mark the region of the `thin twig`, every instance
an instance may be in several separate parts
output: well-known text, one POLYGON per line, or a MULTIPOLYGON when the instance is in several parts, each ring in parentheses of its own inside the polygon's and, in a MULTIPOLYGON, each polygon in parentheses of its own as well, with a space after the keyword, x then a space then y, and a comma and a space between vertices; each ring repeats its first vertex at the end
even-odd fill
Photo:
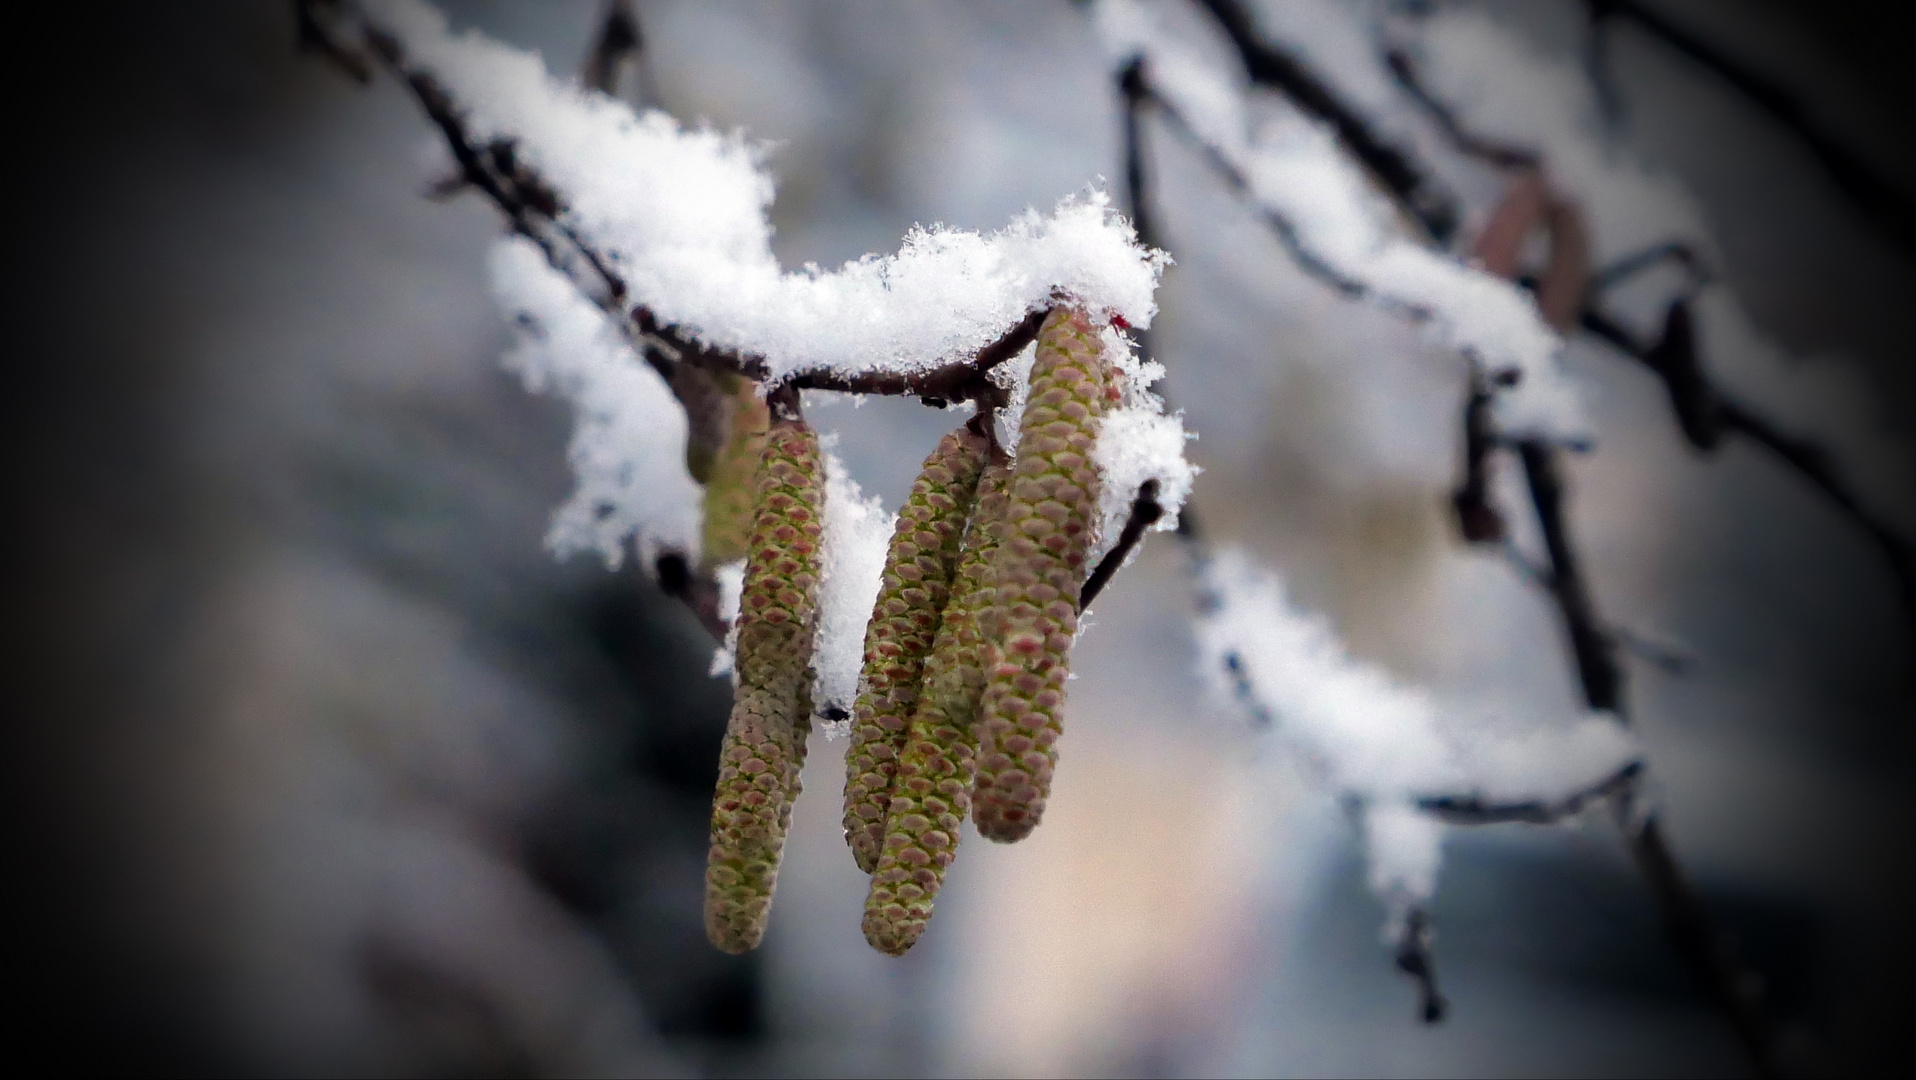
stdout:
MULTIPOLYGON (((764 383, 771 376, 763 356, 708 346, 673 325, 660 322, 644 304, 625 309, 628 285, 611 267, 611 260, 564 221, 565 205, 558 192, 518 158, 509 142, 478 147, 450 94, 430 73, 411 68, 396 37, 369 23, 364 36, 383 65, 412 93, 444 138, 465 180, 499 207, 514 231, 536 243, 553 266, 578 283, 580 262, 599 287, 583 290, 606 312, 628 326, 636 346, 663 345, 678 361, 764 383)), ((997 392, 984 377, 990 368, 1015 355, 1034 337, 1045 311, 1038 308, 975 356, 910 373, 884 371, 849 374, 820 369, 800 370, 777 380, 796 388, 891 396, 917 396, 933 406, 997 392)))
POLYGON ((639 56, 643 47, 643 37, 629 0, 608 0, 598 30, 581 71, 581 84, 615 97, 619 93, 620 69, 627 59, 639 56))
POLYGON ((1227 33, 1253 83, 1278 91, 1304 112, 1330 125, 1343 147, 1419 222, 1437 245, 1447 244, 1458 226, 1456 199, 1431 172, 1419 168, 1401 148, 1372 130, 1359 113, 1300 59, 1259 37, 1249 11, 1237 0, 1199 0, 1227 33))
POLYGON ((1537 168, 1541 163, 1540 156, 1533 151, 1478 135, 1465 128, 1458 119, 1454 111, 1427 91, 1419 78, 1414 62, 1405 50, 1397 48, 1386 49, 1384 58, 1386 64, 1399 84, 1432 118, 1448 139, 1462 151, 1491 165, 1502 168, 1537 168))
POLYGON ((1408 910, 1394 961, 1397 967, 1415 981, 1419 988, 1419 1016, 1425 1024, 1436 1024, 1447 1016, 1448 1004, 1438 988, 1431 944, 1434 935, 1431 915, 1424 909, 1419 907, 1408 910))
POLYGON ((1080 610, 1086 609, 1103 590, 1131 552, 1143 538, 1145 532, 1162 517, 1164 511, 1157 499, 1160 485, 1158 479, 1152 478, 1144 481, 1140 486, 1118 540, 1100 561, 1081 589, 1079 604, 1080 610))
POLYGON ((1507 539, 1508 531, 1502 515, 1491 499, 1489 458, 1495 442, 1491 421, 1493 394, 1488 377, 1473 365, 1463 414, 1464 452, 1464 479, 1451 497, 1463 539, 1469 543, 1497 543, 1507 539))
POLYGON ((661 554, 655 559, 654 568, 661 591, 686 605, 715 642, 723 643, 729 631, 729 624, 720 611, 718 587, 715 579, 707 575, 695 574, 683 553, 670 551, 661 554))
POLYGON ((1651 6, 1635 0, 1585 0, 1594 33, 1602 34, 1605 23, 1625 18, 1695 63, 1714 73, 1805 144, 1843 196, 1892 239, 1907 249, 1916 249, 1916 200, 1882 175, 1855 152, 1812 122, 1809 110, 1790 92, 1651 6))
MULTIPOLYGON (((1692 445, 1707 452, 1715 448, 1723 431, 1735 432, 1761 445, 1819 489, 1868 536, 1887 561, 1907 617, 1916 623, 1916 546, 1859 498, 1842 477, 1827 451, 1814 440, 1791 433, 1754 408, 1727 395, 1711 383, 1698 358, 1692 317, 1687 298, 1676 299, 1668 310, 1663 334, 1654 345, 1644 345, 1603 313, 1596 294, 1662 261, 1673 261, 1689 270, 1698 285, 1710 279, 1710 268, 1690 245, 1673 241, 1630 255, 1590 275, 1584 284, 1561 288, 1548 298, 1539 285, 1539 305, 1566 330, 1573 324, 1603 339, 1656 372, 1664 380, 1679 425, 1692 445), (1572 295, 1583 297, 1580 311, 1568 301, 1572 295)), ((1508 162, 1463 128, 1447 107, 1418 84, 1413 66, 1391 62, 1400 79, 1463 150, 1496 165, 1508 162)), ((1551 218, 1553 233, 1582 235, 1581 213, 1559 202, 1551 218)), ((1527 170, 1534 167, 1534 159, 1518 166, 1527 170)), ((1640 5, 1627 4, 1633 13, 1640 5)))
POLYGON ((1642 761, 1632 761, 1587 787, 1553 799, 1542 798, 1510 801, 1490 800, 1476 794, 1423 796, 1417 802, 1419 809, 1451 824, 1466 825, 1483 825, 1509 823, 1554 824, 1581 813, 1591 805, 1629 789, 1645 770, 1642 761))
POLYGON ((1693 322, 1687 301, 1677 300, 1668 311, 1662 336, 1654 345, 1645 345, 1594 306, 1586 308, 1579 319, 1582 328, 1648 367, 1663 380, 1681 431, 1692 445, 1705 452, 1714 451, 1723 433, 1736 434, 1762 447, 1810 483, 1868 536, 1887 562, 1907 617, 1916 623, 1916 546, 1862 501, 1845 480, 1829 454, 1817 441, 1786 431, 1780 424, 1711 383, 1696 357, 1693 322))

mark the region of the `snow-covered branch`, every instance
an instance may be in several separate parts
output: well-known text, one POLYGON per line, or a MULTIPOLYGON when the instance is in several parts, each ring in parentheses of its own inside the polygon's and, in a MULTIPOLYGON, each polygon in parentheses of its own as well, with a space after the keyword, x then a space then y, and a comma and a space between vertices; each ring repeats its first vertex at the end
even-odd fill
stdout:
POLYGON ((1130 0, 1099 0, 1096 23, 1108 54, 1119 68, 1137 64, 1137 78, 1152 102, 1200 143, 1219 171, 1257 207, 1302 267, 1346 294, 1406 312, 1426 325, 1440 341, 1463 352, 1502 383, 1495 403, 1501 429, 1568 441, 1581 441, 1588 426, 1575 392, 1559 367, 1561 340, 1542 320, 1533 300, 1518 287, 1411 239, 1394 219, 1393 205, 1370 188, 1366 173, 1344 155, 1336 127, 1278 100, 1254 96, 1246 78, 1227 74, 1196 42, 1185 40, 1164 23, 1161 10, 1130 0))

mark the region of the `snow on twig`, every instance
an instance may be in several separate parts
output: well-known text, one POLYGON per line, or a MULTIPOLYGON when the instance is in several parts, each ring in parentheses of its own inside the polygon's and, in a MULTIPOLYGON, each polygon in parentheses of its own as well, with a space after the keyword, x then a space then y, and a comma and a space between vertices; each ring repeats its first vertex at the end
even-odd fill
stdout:
POLYGON ((1604 713, 1590 713, 1562 728, 1521 737, 1484 735, 1458 719, 1445 717, 1430 697, 1349 656, 1328 624, 1291 604, 1281 579, 1234 549, 1197 559, 1195 583, 1201 598, 1196 630, 1201 668, 1217 692, 1268 723, 1287 746, 1311 764, 1331 790, 1361 805, 1371 887, 1393 911, 1392 926, 1402 927, 1404 914, 1433 895, 1444 822, 1477 823, 1511 820, 1550 821, 1571 815, 1639 769, 1639 749, 1626 730, 1604 713))
POLYGON ((1149 325, 1162 255, 1145 251, 1100 191, 1065 198, 1049 215, 1030 210, 993 235, 939 226, 913 228, 895 255, 866 257, 829 272, 814 265, 785 273, 772 253, 767 209, 774 191, 761 146, 708 129, 689 130, 656 109, 635 115, 624 103, 548 75, 538 57, 471 34, 452 35, 437 11, 416 0, 371 0, 365 10, 400 44, 408 68, 435 77, 456 104, 468 138, 479 146, 510 145, 515 160, 543 179, 563 201, 555 217, 562 227, 587 241, 625 288, 623 304, 643 306, 657 320, 708 346, 760 359, 764 376, 777 380, 809 372, 910 374, 977 352, 1062 290, 1092 310, 1113 311, 1135 326, 1149 325))
MULTIPOLYGON (((1632 153, 1601 138, 1594 95, 1575 66, 1553 60, 1480 11, 1445 8, 1403 25, 1388 61, 1408 89, 1463 141, 1523 148, 1540 165, 1551 188, 1574 203, 1588 222, 1594 261, 1636 271, 1673 267, 1674 273, 1626 275, 1614 269, 1597 278, 1598 293, 1588 299, 1583 324, 1641 360, 1650 349, 1630 344, 1657 340, 1676 301, 1686 304, 1698 376, 1769 428, 1827 451, 1817 471, 1795 466, 1836 498, 1868 509, 1858 517, 1880 543, 1888 528, 1905 537, 1916 532, 1916 479, 1908 432, 1892 429, 1854 366, 1821 358, 1811 363, 1790 355, 1761 331, 1731 287, 1707 274, 1719 246, 1696 199, 1673 177, 1650 170, 1632 153)), ((1885 546, 1907 580, 1907 542, 1893 536, 1885 546)), ((1743 431, 1761 443, 1763 432, 1743 431)))
POLYGON ((700 489, 685 467, 686 417, 663 378, 636 354, 623 334, 525 239, 511 236, 496 243, 488 259, 496 300, 514 321, 516 342, 503 360, 533 391, 563 395, 573 407, 575 425, 568 456, 577 483, 574 493, 555 514, 546 544, 558 555, 594 550, 613 568, 622 561, 627 538, 635 538, 642 563, 650 568, 659 552, 671 550, 696 563, 700 528, 700 489))
POLYGON ((1588 425, 1575 391, 1559 367, 1560 337, 1543 323, 1533 300, 1518 287, 1410 239, 1393 219, 1393 205, 1370 187, 1363 172, 1343 155, 1334 132, 1321 122, 1252 95, 1244 80, 1224 74, 1195 44, 1181 40, 1158 19, 1159 11, 1131 0, 1099 0, 1096 22, 1106 49, 1117 67, 1141 61, 1141 80, 1154 101, 1203 144, 1215 164, 1267 217, 1301 266, 1347 294, 1411 313, 1445 344, 1465 352, 1486 370, 1503 377, 1496 404, 1500 428, 1570 441, 1582 440, 1588 425))

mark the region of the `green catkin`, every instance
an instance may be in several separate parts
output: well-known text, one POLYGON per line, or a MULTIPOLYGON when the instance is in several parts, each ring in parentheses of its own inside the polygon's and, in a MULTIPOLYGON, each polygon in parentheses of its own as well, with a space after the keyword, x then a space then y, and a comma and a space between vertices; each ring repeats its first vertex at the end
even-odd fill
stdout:
POLYGON ((987 678, 975 730, 979 746, 972 815, 980 835, 997 842, 1014 842, 1029 834, 1041 818, 1055 765, 1069 653, 1078 626, 1079 598, 1095 528, 1100 482, 1092 454, 1101 419, 1118 387, 1108 377, 1098 330, 1084 312, 1060 307, 1048 316, 1040 331, 1006 512, 1003 539, 994 558, 995 596, 982 652, 987 678))
POLYGON ((951 864, 971 802, 970 791, 975 772, 975 741, 972 729, 985 679, 979 656, 981 640, 980 616, 991 608, 995 592, 989 570, 1001 533, 1010 463, 1005 459, 988 466, 979 482, 976 502, 932 652, 926 661, 920 693, 893 783, 882 852, 869 891, 862 930, 873 947, 890 955, 902 955, 924 931, 947 868, 951 864))
POLYGON ((876 869, 884 839, 893 777, 919 692, 925 658, 931 650, 947 598, 968 513, 988 449, 987 439, 966 427, 945 436, 926 460, 900 513, 886 556, 881 586, 865 638, 864 664, 852 716, 852 741, 847 753, 843 825, 856 862, 867 874, 876 869))
POLYGON ((741 953, 757 946, 764 933, 810 725, 813 642, 825 482, 816 433, 802 421, 778 420, 767 431, 756 481, 756 510, 747 550, 735 666, 739 682, 722 749, 713 813, 706 880, 705 921, 710 940, 724 952, 741 953))
POLYGON ((755 384, 743 379, 734 379, 729 437, 708 466, 703 499, 702 536, 702 561, 709 568, 743 558, 754 521, 757 473, 771 419, 765 401, 757 394, 755 384))

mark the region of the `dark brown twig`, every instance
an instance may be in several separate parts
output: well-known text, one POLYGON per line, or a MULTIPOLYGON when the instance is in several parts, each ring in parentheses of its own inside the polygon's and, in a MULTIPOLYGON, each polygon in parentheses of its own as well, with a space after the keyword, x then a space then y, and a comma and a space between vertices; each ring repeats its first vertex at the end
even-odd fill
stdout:
MULTIPOLYGON (((1603 313, 1597 298, 1602 291, 1663 261, 1673 261, 1687 269, 1699 285, 1710 280, 1710 268, 1693 248, 1683 242, 1670 242, 1630 255, 1578 281, 1547 290, 1539 284, 1539 306, 1560 330, 1578 326, 1654 370, 1664 381, 1679 425, 1690 444, 1706 452, 1713 451, 1725 431, 1739 434, 1761 445, 1820 490, 1869 537, 1886 559, 1908 619, 1916 623, 1916 546, 1865 504, 1845 482, 1825 448, 1808 438, 1790 433, 1760 411, 1721 392, 1703 371, 1697 352, 1693 319, 1687 298, 1679 297, 1668 310, 1664 332, 1655 344, 1645 345, 1603 313)), ((1433 115, 1459 148, 1492 164, 1516 167, 1513 188, 1534 172, 1537 158, 1517 159, 1465 130, 1447 107, 1421 86, 1409 61, 1398 62, 1393 53, 1392 68, 1406 88, 1433 115)), ((1552 233, 1582 243, 1583 219, 1574 207, 1555 201, 1549 214, 1552 233)), ((1568 278, 1577 261, 1568 257, 1552 267, 1560 281, 1568 278)))
POLYGON ((1828 453, 1816 441, 1791 433, 1759 411, 1717 388, 1703 371, 1697 353, 1693 320, 1688 302, 1680 297, 1668 310, 1662 334, 1655 344, 1645 345, 1592 304, 1580 314, 1580 327, 1653 370, 1663 381, 1678 423, 1689 443, 1703 452, 1714 452, 1724 433, 1736 434, 1764 448, 1818 490, 1866 535, 1882 554, 1895 581, 1906 615, 1916 623, 1916 547, 1855 494, 1828 453))
POLYGON ((1150 527, 1162 518, 1164 510, 1157 500, 1160 486, 1158 479, 1152 478, 1142 483, 1131 505, 1130 512, 1115 544, 1100 561, 1081 589, 1079 604, 1080 610, 1086 609, 1103 590, 1150 527))
POLYGON ((1446 137, 1463 152, 1495 167, 1513 169, 1534 169, 1542 163, 1540 157, 1533 151, 1478 135, 1463 126, 1452 109, 1428 92, 1418 76, 1414 62, 1407 51, 1392 47, 1384 53, 1385 63, 1399 84, 1432 118, 1446 137))
POLYGON ((1463 539, 1469 543, 1499 543, 1508 536, 1505 520, 1491 498, 1489 459, 1496 442, 1491 421, 1493 395, 1488 376, 1473 366, 1463 414, 1464 452, 1464 479, 1451 498, 1463 539))
MULTIPOLYGON (((761 382, 771 377, 763 357, 708 346, 673 325, 660 322, 644 304, 625 309, 628 286, 600 251, 563 220, 565 206, 558 192, 518 158, 509 142, 480 147, 469 134, 463 116, 447 91, 430 73, 410 68, 398 40, 374 25, 365 26, 365 37, 382 64, 412 93, 443 136, 464 180, 498 206, 513 231, 535 242, 553 266, 578 282, 582 276, 591 278, 598 287, 584 290, 604 310, 624 322, 655 365, 688 364, 761 382), (660 345, 671 355, 663 357, 652 350, 660 345)), ((796 388, 892 396, 915 396, 935 405, 997 393, 985 377, 990 368, 1013 356, 1034 338, 1045 309, 1035 310, 975 356, 910 373, 882 372, 847 374, 826 370, 802 370, 778 380, 796 388)))
POLYGON ((1629 789, 1644 771, 1643 762, 1633 761, 1588 787, 1559 797, 1509 801, 1488 800, 1477 794, 1424 796, 1417 801, 1418 808, 1451 824, 1466 825, 1483 825, 1509 823, 1553 824, 1579 814, 1593 804, 1629 789))
POLYGON ((1447 1016, 1448 1004, 1438 988, 1431 945, 1434 934, 1431 915, 1422 908, 1413 908, 1406 913, 1405 922, 1394 960, 1397 967, 1417 983, 1419 990, 1419 1014, 1424 1024, 1440 1023, 1447 1016))
POLYGON ((1844 198, 1904 249, 1916 249, 1916 200, 1884 177, 1858 154, 1811 122, 1810 111, 1794 95, 1650 5, 1634 0, 1585 0, 1593 35, 1601 37, 1609 24, 1625 18, 1693 62, 1718 76, 1807 146, 1844 198))
POLYGON ((1343 147, 1418 221, 1437 244, 1447 245, 1459 221, 1455 198, 1429 170, 1420 169, 1402 149, 1373 131, 1360 115, 1299 58, 1259 37, 1249 11, 1237 0, 1199 0, 1227 33, 1253 83, 1278 91, 1306 113, 1330 125, 1343 147))
POLYGON ((694 573, 685 556, 681 552, 671 551, 660 554, 655 560, 654 568, 661 591, 686 605, 715 642, 724 642, 729 631, 729 624, 720 611, 718 588, 715 580, 709 576, 694 573))
POLYGON ((599 28, 581 71, 581 84, 615 97, 620 91, 620 70, 627 59, 639 56, 643 48, 643 36, 629 0, 608 0, 599 28))

